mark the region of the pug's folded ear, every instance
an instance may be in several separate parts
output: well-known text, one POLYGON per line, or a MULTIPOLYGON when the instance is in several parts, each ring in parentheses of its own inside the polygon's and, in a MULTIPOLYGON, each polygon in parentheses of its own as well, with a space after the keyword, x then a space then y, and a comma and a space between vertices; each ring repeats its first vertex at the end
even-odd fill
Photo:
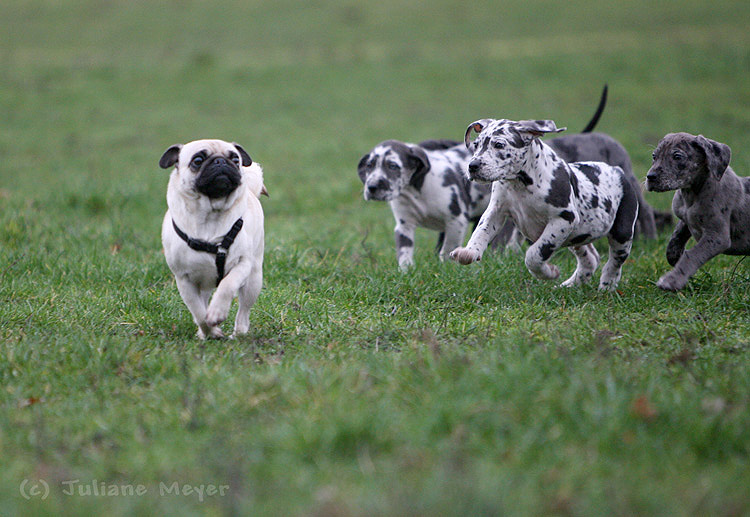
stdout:
POLYGON ((170 168, 175 165, 178 161, 179 154, 182 148, 182 144, 175 144, 170 147, 166 150, 162 156, 159 161, 159 166, 164 169, 170 168))
POLYGON ((237 150, 240 155, 242 162, 242 166, 248 167, 253 163, 252 159, 248 153, 244 149, 241 145, 233 142, 232 144, 237 150))

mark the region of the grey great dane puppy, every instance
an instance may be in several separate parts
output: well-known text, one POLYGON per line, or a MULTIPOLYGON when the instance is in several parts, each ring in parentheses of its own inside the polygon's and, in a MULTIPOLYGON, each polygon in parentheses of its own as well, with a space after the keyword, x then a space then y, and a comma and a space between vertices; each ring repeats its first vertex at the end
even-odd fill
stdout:
POLYGON ((653 164, 648 172, 646 185, 648 190, 658 192, 677 190, 673 198, 672 207, 678 221, 667 247, 666 253, 667 261, 674 268, 658 280, 657 287, 674 292, 684 288, 691 276, 707 261, 719 254, 736 255, 750 255, 750 178, 738 177, 729 165, 731 154, 730 147, 700 135, 696 136, 688 133, 673 133, 665 136, 659 143, 653 154, 653 164), (692 235, 696 242, 692 248, 685 250, 685 245, 692 235))
POLYGON ((450 253, 451 258, 464 265, 480 260, 483 252, 501 227, 505 218, 510 217, 523 235, 532 242, 525 255, 525 265, 536 278, 556 279, 560 273, 557 267, 547 262, 553 253, 563 247, 570 247, 577 259, 577 270, 561 285, 572 286, 588 282, 599 265, 599 256, 592 242, 606 235, 609 242, 609 258, 603 269, 599 285, 602 290, 615 290, 621 276, 621 269, 630 252, 639 205, 636 190, 619 167, 600 162, 567 163, 539 138, 543 134, 561 132, 551 120, 531 120, 517 121, 484 119, 470 124, 465 135, 465 145, 475 151, 467 169, 472 180, 482 182, 493 182, 490 203, 465 248, 457 248, 450 253), (480 134, 473 144, 468 141, 472 130, 480 134))
MULTIPOLYGON (((358 165, 358 174, 364 185, 364 200, 388 201, 397 224, 394 231, 398 264, 403 269, 412 265, 416 227, 424 227, 441 232, 437 246, 441 260, 453 249, 463 243, 464 235, 470 223, 476 226, 489 201, 491 185, 468 181, 468 165, 471 155, 462 142, 447 140, 430 140, 416 144, 390 140, 379 144, 362 157, 358 165)), ((606 104, 608 89, 605 85, 595 114, 580 134, 566 135, 548 140, 547 144, 565 161, 601 161, 622 168, 638 196, 641 207, 639 214, 637 228, 646 238, 653 238, 657 235, 653 209, 643 200, 638 181, 632 173, 631 161, 624 147, 609 135, 591 132, 597 124, 606 104)), ((493 246, 503 247, 510 240, 515 228, 510 219, 493 242, 493 246)))

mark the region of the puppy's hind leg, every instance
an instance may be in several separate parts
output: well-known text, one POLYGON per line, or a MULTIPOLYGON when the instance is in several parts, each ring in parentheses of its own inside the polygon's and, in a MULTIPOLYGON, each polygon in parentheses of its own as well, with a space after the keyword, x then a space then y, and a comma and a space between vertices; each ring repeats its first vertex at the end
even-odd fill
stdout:
POLYGON ((262 287, 262 271, 259 266, 250 276, 245 284, 240 287, 238 291, 238 309, 235 321, 233 334, 229 338, 233 338, 247 333, 249 328, 249 313, 251 308, 257 300, 262 287))
POLYGON ((462 245, 468 225, 469 221, 462 215, 453 220, 449 221, 446 225, 443 243, 439 255, 440 260, 443 261, 447 258, 450 252, 462 245))
POLYGON ((599 286, 599 290, 615 290, 621 277, 621 268, 631 251, 635 225, 639 212, 639 205, 637 193, 631 184, 627 181, 623 181, 623 197, 620 202, 613 224, 608 234, 609 250, 608 260, 603 269, 599 286))
POLYGON ((607 262, 603 268, 599 286, 599 290, 615 290, 620 279, 622 266, 629 256, 632 246, 632 240, 621 243, 609 235, 609 256, 607 262))
POLYGON ((591 244, 570 248, 576 257, 577 261, 577 268, 571 277, 560 285, 564 287, 569 287, 586 283, 589 281, 599 265, 600 257, 593 244, 591 244))

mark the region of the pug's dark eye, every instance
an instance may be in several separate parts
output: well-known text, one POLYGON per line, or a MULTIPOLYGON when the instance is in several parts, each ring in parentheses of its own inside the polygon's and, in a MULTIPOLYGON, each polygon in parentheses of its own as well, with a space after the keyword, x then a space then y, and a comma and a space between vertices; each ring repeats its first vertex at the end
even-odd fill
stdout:
POLYGON ((194 157, 191 163, 192 166, 196 168, 200 167, 204 161, 204 158, 201 156, 197 156, 195 157, 194 157))
POLYGON ((240 160, 239 156, 233 153, 230 156, 230 160, 237 166, 241 165, 240 164, 240 160))

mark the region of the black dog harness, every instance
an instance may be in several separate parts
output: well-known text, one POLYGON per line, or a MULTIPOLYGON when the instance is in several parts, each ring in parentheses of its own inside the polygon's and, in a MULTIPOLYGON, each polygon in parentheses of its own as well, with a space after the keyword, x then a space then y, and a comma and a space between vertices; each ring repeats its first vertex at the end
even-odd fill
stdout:
POLYGON ((243 219, 239 218, 234 224, 227 234, 222 238, 222 242, 218 245, 205 241, 191 238, 180 229, 173 220, 173 227, 179 237, 192 249, 196 251, 210 253, 216 255, 215 263, 217 271, 217 286, 225 275, 225 264, 228 251, 243 225, 243 219))

